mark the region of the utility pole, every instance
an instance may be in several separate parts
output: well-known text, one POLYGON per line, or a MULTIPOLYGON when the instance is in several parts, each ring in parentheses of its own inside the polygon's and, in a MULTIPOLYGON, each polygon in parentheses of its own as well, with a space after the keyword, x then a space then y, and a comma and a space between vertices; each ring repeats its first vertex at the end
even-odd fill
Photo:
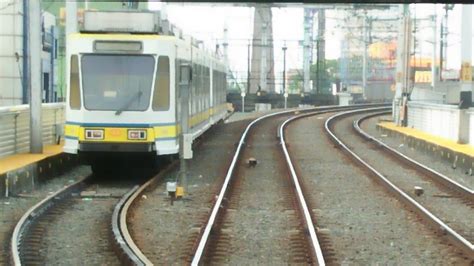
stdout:
POLYGON ((285 93, 287 92, 286 87, 286 49, 287 51, 286 42, 282 48, 283 52, 283 93, 285 93))
POLYGON ((29 84, 29 50, 28 46, 29 40, 28 42, 29 28, 29 9, 28 5, 29 1, 27 0, 23 0, 23 37, 22 41, 23 47, 22 70, 23 70, 22 85, 22 104, 27 104, 29 99, 29 88, 28 90, 29 84))
POLYGON ((437 41, 437 19, 436 4, 434 8, 434 13, 432 17, 433 27, 433 44, 431 69, 432 75, 431 85, 434 90, 435 86, 438 79, 438 77, 436 69, 436 61, 437 41))
MULTIPOLYGON (((439 67, 439 81, 442 81, 443 77, 442 78, 443 62, 444 56, 443 58, 444 42, 444 34, 445 28, 444 30, 445 25, 445 21, 442 17, 441 21, 440 32, 440 45, 439 56, 440 60, 439 67)), ((446 19, 447 15, 447 13, 445 16, 446 19)))
POLYGON ((444 19, 441 25, 440 36, 441 36, 440 47, 440 62, 439 73, 440 81, 444 80, 443 79, 442 72, 444 65, 443 61, 446 60, 447 43, 447 39, 448 29, 447 31, 448 23, 448 14, 449 10, 453 10, 454 4, 445 4, 444 8, 445 12, 444 19))
POLYGON ((362 91, 363 99, 366 99, 367 79, 367 52, 368 40, 367 35, 368 29, 367 31, 368 23, 367 10, 364 10, 363 25, 363 53, 362 77, 362 91))
POLYGON ((230 80, 228 65, 228 30, 227 21, 225 21, 224 26, 223 40, 224 39, 223 45, 223 49, 225 66, 225 73, 226 71, 227 80, 230 80))
POLYGON ((303 89, 305 93, 310 92, 310 89, 311 90, 309 81, 310 79, 310 57, 311 51, 310 38, 312 35, 312 28, 311 26, 313 22, 312 10, 305 7, 304 12, 304 29, 303 52, 303 78, 304 80, 303 85, 303 89))
POLYGON ((316 79, 313 83, 316 85, 316 89, 317 93, 320 93, 323 85, 322 79, 324 78, 324 81, 326 81, 326 75, 322 73, 326 69, 325 66, 325 37, 325 9, 322 8, 318 10, 318 25, 317 44, 317 48, 316 75, 316 79))
POLYGON ((180 99, 181 97, 180 106, 180 122, 181 130, 179 148, 180 167, 179 174, 179 184, 178 188, 182 191, 176 191, 176 196, 182 196, 188 193, 187 176, 187 170, 186 159, 192 158, 192 153, 191 146, 192 140, 188 134, 189 108, 188 104, 189 100, 189 90, 190 86, 192 69, 190 65, 186 63, 182 63, 179 67, 179 79, 180 99))
POLYGON ((29 86, 30 96, 29 100, 30 104, 30 153, 43 153, 42 132, 42 118, 41 114, 42 102, 41 69, 41 31, 40 33, 41 18, 40 1, 30 1, 28 5, 28 10, 24 10, 29 13, 29 50, 30 60, 29 71, 30 75, 29 86))
POLYGON ((250 43, 249 41, 248 48, 248 52, 247 50, 248 54, 247 67, 247 94, 250 93, 250 82, 251 78, 250 61, 250 43))

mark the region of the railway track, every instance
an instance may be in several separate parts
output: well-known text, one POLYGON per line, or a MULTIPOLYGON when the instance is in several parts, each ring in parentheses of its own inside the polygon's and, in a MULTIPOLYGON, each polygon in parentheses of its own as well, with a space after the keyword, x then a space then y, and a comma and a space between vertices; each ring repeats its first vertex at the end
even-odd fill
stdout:
POLYGON ((43 259, 38 252, 41 245, 41 239, 45 230, 43 226, 34 228, 39 221, 40 217, 52 209, 51 208, 58 204, 57 202, 66 199, 73 191, 78 191, 85 186, 85 181, 89 180, 91 176, 85 178, 67 186, 42 200, 28 210, 20 219, 16 225, 13 232, 10 245, 10 257, 11 261, 14 265, 31 264, 41 264, 43 259))
MULTIPOLYGON (((285 211, 286 221, 292 224, 290 229, 285 231, 291 244, 290 253, 291 261, 296 262, 324 264, 325 260, 332 262, 330 245, 323 235, 322 242, 326 247, 320 248, 317 231, 314 227, 315 222, 304 199, 304 189, 298 182, 298 178, 292 168, 292 162, 285 145, 284 134, 284 128, 291 120, 283 121, 284 116, 288 117, 295 114, 295 110, 291 110, 267 115, 259 118, 249 124, 241 138, 219 194, 205 226, 201 228, 200 238, 196 242, 194 255, 190 261, 194 264, 199 263, 203 257, 209 258, 214 257, 204 254, 212 249, 207 245, 211 236, 216 237, 217 231, 226 233, 226 229, 221 227, 216 221, 218 216, 222 218, 221 206, 227 199, 228 188, 232 176, 240 172, 235 170, 237 162, 242 162, 242 156, 248 148, 251 139, 247 136, 251 128, 260 121, 272 117, 279 117, 278 122, 269 123, 269 130, 264 137, 269 141, 261 148, 272 148, 271 156, 278 157, 280 162, 284 161, 288 168, 282 169, 281 173, 288 173, 278 181, 284 200, 280 207, 285 211), (280 140, 282 150, 276 149, 280 140), (277 128, 279 140, 274 138, 277 128), (326 258, 322 256, 328 254, 326 258), (292 188, 285 191, 288 187, 292 188)), ((91 181, 89 177, 60 190, 29 209, 20 220, 14 230, 11 241, 11 260, 15 265, 44 263, 44 258, 40 253, 44 233, 49 226, 48 219, 41 218, 62 213, 69 206, 68 198, 86 188, 91 181)), ((127 218, 132 210, 137 198, 145 191, 156 185, 162 176, 172 169, 175 165, 162 172, 159 175, 140 186, 135 186, 122 189, 120 193, 123 197, 114 196, 112 205, 109 201, 109 206, 114 206, 106 216, 111 218, 105 219, 111 238, 105 245, 112 246, 119 261, 127 264, 148 265, 152 264, 135 244, 128 230, 127 218)), ((349 110, 358 107, 338 107, 332 106, 297 111, 304 113, 312 112, 314 114, 339 110, 349 110)), ((259 149, 257 144, 256 152, 264 151, 259 149)), ((219 250, 215 250, 218 258, 219 250)))
POLYGON ((442 236, 463 252, 466 259, 473 260, 474 254, 472 240, 472 219, 467 217, 472 217, 472 191, 463 187, 445 176, 403 155, 364 132, 359 125, 366 119, 381 112, 384 108, 371 108, 364 110, 355 110, 343 112, 332 116, 326 120, 325 129, 327 133, 333 141, 339 147, 356 162, 370 173, 373 178, 401 202, 408 206, 410 210, 416 213, 423 221, 431 226, 438 235, 442 236), (365 141, 361 142, 345 136, 344 139, 338 136, 334 129, 336 121, 345 122, 359 134, 357 138, 362 137, 365 141), (413 184, 422 184, 429 196, 425 197, 419 197, 413 196, 413 184), (368 112, 372 113, 354 121, 354 117, 368 112), (384 165, 390 165, 390 170, 385 169, 385 173, 380 172, 384 165), (387 157, 380 157, 380 150, 389 153, 387 157), (449 201, 450 205, 441 205, 440 201, 449 201))
POLYGON ((115 181, 110 185, 111 181, 99 182, 95 176, 91 175, 65 187, 44 199, 28 210, 20 219, 14 229, 11 240, 10 251, 11 262, 15 265, 21 265, 59 263, 69 264, 83 263, 100 264, 105 263, 113 264, 120 263, 121 256, 113 249, 121 245, 113 242, 118 238, 112 238, 114 219, 118 219, 113 211, 113 207, 122 196, 130 194, 136 189, 136 185, 129 191, 132 186, 128 180, 125 184, 117 185, 115 181))
MULTIPOLYGON (((284 129, 291 119, 285 121, 280 118, 273 119, 268 122, 266 119, 289 114, 285 112, 260 117, 249 124, 242 136, 222 187, 211 212, 207 223, 203 228, 202 233, 196 244, 191 263, 197 265, 202 263, 223 262, 230 262, 224 260, 236 252, 239 258, 245 255, 241 252, 247 252, 247 256, 258 256, 250 252, 241 250, 245 241, 232 245, 238 235, 245 234, 245 229, 235 225, 246 223, 236 218, 248 216, 256 220, 260 217, 242 210, 264 209, 262 212, 265 216, 265 208, 254 205, 255 199, 252 200, 252 193, 245 193, 249 186, 255 186, 262 190, 261 194, 278 193, 286 204, 291 203, 291 206, 285 205, 282 210, 291 213, 290 223, 296 224, 291 231, 289 252, 294 254, 289 255, 288 263, 308 263, 324 265, 326 260, 333 263, 332 252, 328 239, 324 239, 325 247, 321 248, 315 227, 315 222, 303 194, 304 190, 298 180, 284 140, 284 129), (263 161, 263 165, 284 160, 286 162, 274 165, 270 164, 270 168, 274 167, 273 176, 273 183, 283 182, 280 187, 275 186, 271 192, 264 190, 269 186, 261 172, 252 173, 253 169, 245 165, 244 158, 256 154, 263 161), (278 131, 278 140, 271 139, 272 132, 278 131), (261 128, 267 128, 263 132, 256 128, 256 123, 262 123, 261 128), (281 150, 277 149, 280 140, 281 150), (323 256, 327 254, 327 259, 323 256)), ((333 108, 307 110, 311 115, 338 110, 343 110, 348 108, 333 108)), ((267 203, 273 200, 268 201, 263 196, 258 198, 259 202, 267 203)), ((274 242, 283 242, 278 237, 274 242)), ((272 218, 278 220, 277 216, 272 218)))
POLYGON ((131 209, 134 204, 136 204, 136 200, 147 190, 150 190, 157 186, 164 176, 166 176, 169 172, 177 167, 179 161, 174 161, 158 174, 140 186, 136 186, 123 196, 119 202, 115 207, 111 221, 115 247, 118 255, 122 263, 126 264, 143 265, 151 265, 153 264, 143 253, 132 238, 128 226, 127 219, 130 215, 131 209))
POLYGON ((389 155, 393 156, 401 162, 406 164, 415 169, 441 186, 444 186, 456 194, 456 196, 464 199, 466 204, 474 208, 474 190, 462 185, 445 175, 405 155, 369 134, 361 128, 361 124, 367 120, 374 117, 390 114, 392 111, 385 111, 383 112, 376 112, 364 116, 353 122, 353 127, 359 135, 370 142, 372 142, 377 145, 384 152, 389 155))
MULTIPOLYGON (((127 224, 127 218, 131 217, 130 213, 138 200, 145 191, 150 191, 157 186, 158 182, 150 180, 151 181, 144 184, 129 196, 124 196, 128 199, 122 201, 122 205, 127 205, 127 208, 122 208, 119 215, 121 222, 115 231, 131 235, 128 233, 130 224, 127 224)), ((236 149, 236 151, 227 173, 226 177, 223 181, 223 185, 220 189, 220 195, 228 189, 230 178, 235 170, 237 161, 241 159, 243 147, 247 137, 246 136, 251 127, 259 121, 270 117, 274 117, 286 114, 290 115, 294 114, 295 110, 271 114, 254 120, 245 130, 236 149)), ((128 257, 123 260, 140 264, 151 264, 152 261, 144 256, 133 239, 127 237, 122 240, 116 241, 116 243, 123 243, 121 250, 122 257, 128 257)), ((308 228, 306 225, 297 230, 290 230, 290 241, 294 242, 295 250, 301 250, 300 246, 307 246, 309 239, 306 238, 305 233, 308 228)), ((293 222, 301 223, 299 216, 303 217, 306 215, 295 212, 296 206, 291 204, 297 204, 302 199, 293 198, 293 191, 283 193, 289 198, 285 198, 287 203, 288 215, 292 216, 293 222)), ((199 231, 198 235, 191 238, 196 240, 190 243, 194 250, 197 250, 200 242, 205 236, 210 237, 206 230, 208 228, 209 223, 204 223, 199 231)), ((214 207, 209 213, 209 217, 205 220, 214 224, 216 218, 215 214, 216 206, 220 206, 226 199, 222 196, 216 196, 214 207)), ((343 110, 355 108, 356 107, 339 107, 333 106, 331 107, 324 107, 307 110, 299 110, 302 112, 308 112, 312 110, 319 110, 319 112, 326 112, 334 110, 343 110)), ((214 240, 217 236, 216 231, 223 232, 222 239, 225 244, 227 237, 226 232, 230 231, 217 225, 217 223, 210 227, 214 227, 212 234, 214 240)), ((313 255, 303 254, 300 251, 296 257, 295 262, 300 260, 300 258, 305 258, 304 261, 313 261, 315 257, 313 255)), ((291 183, 290 175, 285 179, 280 180, 282 187, 294 187, 291 183)), ((274 128, 269 135, 276 145, 274 137, 278 124, 274 124, 274 128)), ((191 262, 195 255, 193 251, 188 259, 181 257, 186 261, 191 262)), ((277 153, 283 159, 283 154, 280 150, 272 153, 277 153)), ((154 260, 158 259, 152 254, 150 254, 154 260)), ((210 258, 214 256, 206 256, 206 258, 210 258)), ((218 249, 223 249, 221 245, 218 249)), ((193 228, 197 225, 194 223, 193 228)), ((222 255, 222 250, 214 254, 221 252, 222 255)), ((314 233, 314 225, 312 230, 314 233)), ((218 255, 213 258, 218 258, 218 255)), ((130 223, 135 221, 128 221, 130 223)))

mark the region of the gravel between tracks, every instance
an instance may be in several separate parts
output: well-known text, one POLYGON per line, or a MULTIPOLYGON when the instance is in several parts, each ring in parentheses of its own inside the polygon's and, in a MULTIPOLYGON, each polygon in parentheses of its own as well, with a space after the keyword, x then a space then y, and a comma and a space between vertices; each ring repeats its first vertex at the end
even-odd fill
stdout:
POLYGON ((90 167, 86 166, 78 166, 68 171, 64 174, 47 181, 39 185, 39 187, 34 191, 22 197, 14 197, 4 198, 0 200, 0 243, 2 243, 2 250, 0 258, 0 265, 7 264, 9 258, 7 257, 9 253, 11 233, 13 232, 13 228, 24 213, 31 207, 39 201, 66 185, 74 182, 90 174, 90 167))
POLYGON ((49 224, 42 242, 42 255, 45 259, 45 264, 62 265, 116 265, 120 264, 111 244, 111 219, 114 206, 118 201, 132 186, 134 182, 128 181, 122 181, 106 180, 90 186, 85 191, 94 191, 105 196, 101 197, 86 197, 74 196, 62 203, 59 211, 56 210, 53 218, 49 219, 49 224))
MULTIPOLYGON (((290 237, 299 230, 299 221, 294 217, 296 213, 287 188, 291 186, 288 177, 288 171, 276 135, 278 127, 288 116, 282 116, 261 121, 251 131, 241 158, 236 167, 236 171, 233 178, 239 183, 238 188, 239 192, 233 194, 229 200, 232 207, 228 210, 223 222, 225 228, 230 229, 230 250, 228 255, 221 259, 224 263, 232 265, 249 265, 256 264, 285 265, 294 263, 291 252, 290 237), (246 160, 251 157, 257 158, 258 163, 256 167, 248 168, 246 160)), ((301 247, 305 249, 309 251, 308 247, 301 247)), ((303 243, 308 244, 305 240, 303 243)))
MULTIPOLYGON (((457 197, 452 197, 453 193, 449 189, 437 184, 422 174, 399 162, 392 157, 388 156, 369 142, 363 140, 355 134, 346 134, 342 137, 342 141, 349 144, 352 149, 360 156, 397 186, 410 195, 417 201, 464 237, 471 242, 474 240, 474 213, 473 208, 469 206, 461 199, 457 197), (421 186, 424 190, 423 195, 417 197, 414 193, 414 186, 421 186)), ((344 118, 336 125, 335 129, 338 134, 342 132, 348 132, 353 133, 352 128, 352 122, 366 115, 364 114, 344 118)))
MULTIPOLYGON (((227 124, 219 123, 203 136, 202 141, 195 150, 193 158, 188 162, 188 177, 189 195, 188 199, 174 202, 172 206, 166 193, 166 182, 162 182, 155 190, 145 193, 132 213, 129 226, 132 237, 138 246, 150 260, 156 264, 184 264, 191 247, 187 244, 194 239, 188 239, 201 226, 212 206, 213 195, 217 194, 217 188, 221 185, 232 156, 241 134, 250 120, 244 120, 227 124)), ((177 176, 177 170, 168 175, 165 179, 172 180, 177 176)))
MULTIPOLYGON (((334 145, 324 133, 324 122, 329 115, 322 115, 299 120, 290 125, 287 131, 287 141, 290 146, 290 152, 308 192, 308 199, 316 209, 314 211, 319 228, 327 232, 340 263, 345 264, 402 264, 406 265, 467 264, 464 260, 459 257, 456 250, 444 243, 420 222, 416 215, 408 211, 394 198, 379 186, 358 167, 354 166, 334 145)), ((346 130, 341 135, 353 133, 346 130)))
POLYGON ((433 169, 449 177, 463 185, 469 187, 470 189, 474 189, 474 176, 470 176, 465 173, 465 170, 460 167, 453 169, 450 163, 441 159, 410 147, 400 138, 388 136, 376 129, 376 125, 380 119, 387 120, 391 120, 392 116, 378 116, 376 117, 370 118, 362 123, 361 128, 369 134, 384 142, 384 143, 415 160, 421 163, 428 165, 433 169))

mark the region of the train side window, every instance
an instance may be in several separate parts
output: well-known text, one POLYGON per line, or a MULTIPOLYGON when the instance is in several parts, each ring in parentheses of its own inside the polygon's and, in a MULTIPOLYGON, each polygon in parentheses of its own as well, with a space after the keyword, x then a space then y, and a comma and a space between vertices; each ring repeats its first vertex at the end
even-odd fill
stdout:
POLYGON ((154 90, 152 107, 153 111, 164 111, 169 110, 170 106, 170 65, 168 56, 161 56, 158 58, 158 62, 157 73, 155 79, 155 83, 154 90))
POLYGON ((69 100, 70 108, 74 110, 79 110, 81 107, 81 99, 80 90, 79 75, 78 56, 76 55, 72 55, 70 59, 70 81, 69 100))

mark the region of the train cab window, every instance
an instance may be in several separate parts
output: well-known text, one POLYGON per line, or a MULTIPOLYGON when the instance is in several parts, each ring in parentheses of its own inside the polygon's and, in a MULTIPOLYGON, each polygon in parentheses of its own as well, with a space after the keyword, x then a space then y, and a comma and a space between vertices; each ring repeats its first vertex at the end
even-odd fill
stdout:
POLYGON ((81 57, 81 72, 83 97, 84 107, 88 110, 92 110, 115 111, 118 115, 125 111, 145 111, 149 108, 152 88, 153 76, 155 69, 155 58, 150 55, 108 54, 86 54, 81 57))
POLYGON ((69 100, 70 108, 75 110, 79 110, 81 107, 81 99, 80 92, 79 77, 78 56, 76 55, 72 55, 70 61, 70 81, 69 100))
POLYGON ((160 111, 169 110, 170 106, 170 68, 169 57, 165 56, 161 56, 158 58, 158 62, 157 73, 155 79, 155 83, 152 107, 154 111, 160 111))

